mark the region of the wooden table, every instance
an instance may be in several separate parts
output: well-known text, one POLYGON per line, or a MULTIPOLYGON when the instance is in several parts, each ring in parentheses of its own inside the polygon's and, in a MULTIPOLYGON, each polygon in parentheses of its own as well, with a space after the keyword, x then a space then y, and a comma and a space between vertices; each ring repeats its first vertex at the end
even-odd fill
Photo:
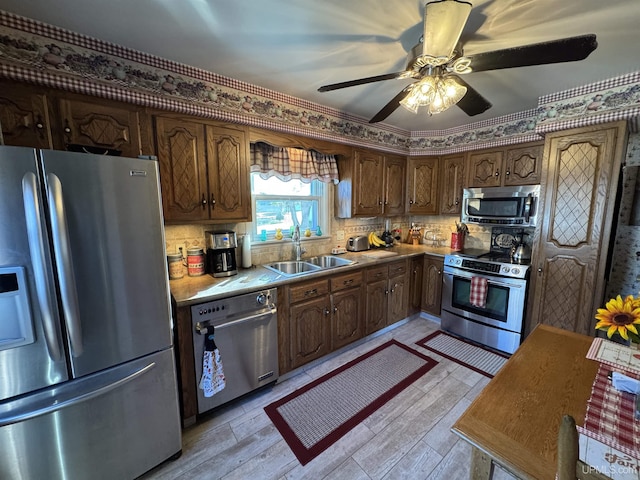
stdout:
POLYGON ((521 478, 541 480, 554 478, 556 471, 558 430, 563 414, 573 415, 577 425, 583 425, 587 404, 599 363, 584 358, 594 338, 540 324, 531 334, 453 426, 452 431, 473 445, 472 479, 488 479, 492 477, 494 461, 521 478))

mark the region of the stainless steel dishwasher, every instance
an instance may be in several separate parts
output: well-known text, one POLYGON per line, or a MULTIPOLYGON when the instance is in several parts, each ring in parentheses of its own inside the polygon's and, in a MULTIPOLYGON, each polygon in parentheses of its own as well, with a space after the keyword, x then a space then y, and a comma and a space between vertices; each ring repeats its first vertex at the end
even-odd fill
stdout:
POLYGON ((201 389, 197 388, 198 413, 202 413, 277 380, 279 374, 278 366, 277 317, 277 290, 272 288, 264 290, 218 300, 192 306, 190 314, 192 319, 196 380, 198 384, 202 376, 206 337, 213 333, 213 339, 219 351, 226 383, 225 388, 207 399, 201 389))

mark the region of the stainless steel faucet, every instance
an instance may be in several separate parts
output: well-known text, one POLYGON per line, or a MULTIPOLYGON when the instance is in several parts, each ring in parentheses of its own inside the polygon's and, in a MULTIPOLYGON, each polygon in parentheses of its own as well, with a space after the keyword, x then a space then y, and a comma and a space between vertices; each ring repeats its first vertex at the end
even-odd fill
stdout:
POLYGON ((302 255, 307 251, 301 247, 301 240, 300 229, 299 225, 296 224, 294 232, 292 236, 292 240, 294 245, 295 253, 295 260, 300 262, 302 255))

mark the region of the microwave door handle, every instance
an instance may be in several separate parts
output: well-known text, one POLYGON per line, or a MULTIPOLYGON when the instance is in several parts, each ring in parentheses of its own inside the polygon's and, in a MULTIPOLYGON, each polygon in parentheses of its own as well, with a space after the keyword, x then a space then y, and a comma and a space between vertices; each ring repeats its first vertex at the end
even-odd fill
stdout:
POLYGON ((525 221, 528 222, 531 214, 531 210, 533 199, 532 194, 529 193, 525 201, 524 209, 523 214, 525 221))

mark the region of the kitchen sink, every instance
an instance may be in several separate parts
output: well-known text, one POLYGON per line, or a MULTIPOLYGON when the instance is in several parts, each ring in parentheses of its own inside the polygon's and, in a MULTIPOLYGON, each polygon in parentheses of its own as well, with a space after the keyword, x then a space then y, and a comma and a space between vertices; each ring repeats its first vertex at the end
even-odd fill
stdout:
POLYGON ((319 255, 321 256, 312 257, 305 260, 306 261, 322 268, 332 268, 342 266, 350 265, 356 262, 349 260, 332 255, 319 255))
POLYGON ((267 268, 282 275, 291 276, 305 274, 348 265, 356 262, 330 255, 322 255, 313 257, 300 261, 282 261, 264 265, 267 268))
POLYGON ((282 261, 265 265, 265 267, 283 275, 297 275, 321 270, 321 267, 313 264, 306 261, 282 261))

